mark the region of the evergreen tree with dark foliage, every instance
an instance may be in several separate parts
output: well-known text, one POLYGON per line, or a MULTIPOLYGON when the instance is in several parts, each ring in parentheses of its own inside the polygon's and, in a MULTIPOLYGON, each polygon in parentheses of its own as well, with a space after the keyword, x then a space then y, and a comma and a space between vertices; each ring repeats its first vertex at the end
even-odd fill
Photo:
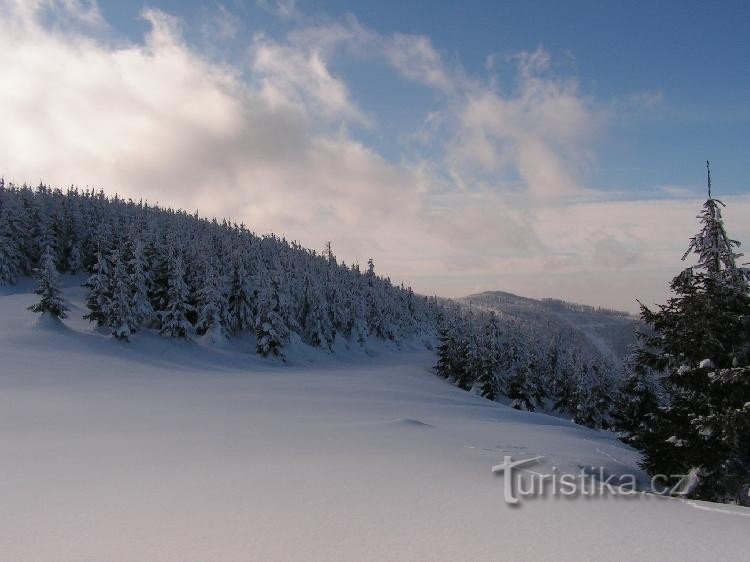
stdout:
POLYGON ((478 372, 478 382, 481 395, 490 400, 496 400, 500 394, 500 387, 498 377, 498 365, 499 361, 497 343, 499 335, 499 329, 496 316, 493 312, 487 322, 483 333, 482 348, 480 358, 478 372))
POLYGON ((722 202, 712 198, 709 172, 709 196, 699 216, 703 229, 692 239, 683 259, 692 254, 697 255, 697 264, 682 271, 671 283, 672 297, 655 312, 642 304, 642 318, 654 332, 641 336, 642 345, 637 358, 637 366, 658 372, 668 402, 653 413, 653 422, 646 431, 636 431, 633 438, 643 453, 643 467, 653 474, 689 474, 682 492, 691 497, 708 500, 747 503, 750 484, 750 345, 750 289, 748 285, 748 270, 737 265, 739 243, 727 237, 721 214, 722 202))
POLYGON ((127 273, 126 265, 118 248, 110 253, 111 271, 111 280, 112 296, 108 312, 108 323, 112 334, 116 339, 128 341, 131 334, 137 330, 139 326, 133 310, 131 292, 130 277, 127 273))
POLYGON ((39 302, 29 307, 32 312, 39 313, 55 318, 61 319, 66 317, 67 307, 64 300, 61 295, 57 284, 58 274, 52 249, 48 246, 42 256, 40 266, 35 270, 37 274, 39 283, 38 287, 35 292, 40 298, 39 302))
POLYGON ((111 275, 111 265, 105 252, 100 248, 96 254, 96 261, 93 267, 93 271, 84 284, 89 290, 87 301, 87 307, 90 311, 83 317, 92 322, 96 322, 97 326, 107 326, 110 318, 110 311, 112 298, 111 275))
POLYGON ((280 314, 280 280, 277 271, 267 272, 264 268, 259 275, 259 284, 261 288, 258 299, 258 315, 256 323, 257 352, 261 355, 266 356, 271 355, 283 357, 282 349, 288 340, 290 333, 280 314))
POLYGON ((168 264, 168 283, 166 308, 162 313, 160 334, 176 338, 188 338, 192 327, 187 317, 192 310, 192 306, 188 303, 189 291, 185 281, 185 270, 182 256, 180 250, 175 250, 170 253, 168 264))
POLYGON ((631 356, 630 360, 626 362, 625 371, 628 373, 619 390, 612 416, 615 430, 623 441, 637 448, 642 448, 655 445, 645 442, 651 438, 653 433, 651 429, 656 425, 657 421, 656 413, 660 405, 656 379, 652 370, 636 363, 635 357, 631 356))

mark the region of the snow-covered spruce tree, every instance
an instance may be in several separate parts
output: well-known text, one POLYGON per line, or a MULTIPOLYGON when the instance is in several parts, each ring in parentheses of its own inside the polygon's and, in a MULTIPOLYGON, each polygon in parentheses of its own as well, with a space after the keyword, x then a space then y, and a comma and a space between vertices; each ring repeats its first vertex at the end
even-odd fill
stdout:
POLYGON ((127 273, 127 269, 119 249, 115 249, 110 253, 111 273, 110 284, 112 292, 108 313, 107 322, 114 337, 121 340, 128 341, 130 335, 138 329, 139 325, 132 306, 130 277, 127 273))
POLYGON ((309 344, 316 347, 321 346, 330 349, 333 340, 332 327, 330 321, 330 315, 328 314, 325 297, 321 288, 313 276, 307 275, 305 281, 305 290, 300 322, 303 332, 303 338, 309 344))
POLYGON ((289 337, 289 331, 280 314, 279 296, 280 292, 280 281, 278 273, 274 271, 269 273, 264 269, 262 274, 265 278, 258 284, 261 288, 258 297, 258 313, 256 323, 257 352, 264 356, 272 355, 283 356, 282 350, 289 337))
POLYGON ((453 348, 454 344, 452 340, 452 335, 449 326, 441 319, 438 331, 437 361, 434 367, 436 373, 440 376, 447 379, 451 378, 454 367, 453 362, 453 348))
POLYGON ((380 293, 380 287, 375 272, 374 263, 371 257, 368 261, 368 268, 365 277, 367 282, 365 293, 367 301, 367 307, 366 311, 368 332, 382 339, 386 339, 386 333, 383 310, 383 302, 380 293))
POLYGON ((66 263, 66 267, 69 273, 74 275, 80 272, 83 268, 83 257, 81 245, 78 241, 73 241, 70 246, 66 263))
POLYGON ((506 386, 505 393, 507 397, 511 399, 511 407, 519 410, 534 411, 539 404, 539 399, 540 393, 535 378, 534 364, 532 359, 528 364, 519 364, 514 367, 511 373, 506 376, 505 381, 506 386))
POLYGON ((8 205, 4 205, 0 210, 0 284, 15 284, 18 278, 22 273, 22 250, 15 235, 11 215, 11 209, 8 205))
POLYGON ((612 415, 615 430, 623 441, 639 449, 658 446, 657 442, 649 444, 645 443, 654 436, 652 429, 657 422, 656 414, 660 405, 656 378, 653 371, 641 364, 637 363, 635 354, 630 354, 626 360, 624 370, 627 374, 618 391, 612 415))
POLYGON ((462 379, 466 379, 467 364, 466 341, 464 336, 468 329, 468 325, 464 316, 462 308, 457 305, 446 306, 439 315, 438 324, 438 331, 437 362, 434 368, 438 375, 456 384, 462 379))
POLYGON ((133 242, 132 237, 129 246, 127 269, 131 290, 131 300, 132 312, 137 326, 152 327, 155 321, 155 315, 149 295, 151 282, 148 273, 148 266, 146 261, 145 248, 143 243, 139 241, 133 242))
POLYGON ((254 326, 253 299, 253 291, 250 284, 251 279, 244 262, 243 256, 236 252, 232 259, 232 267, 228 295, 227 314, 228 312, 229 331, 234 334, 250 328, 254 326))
POLYGON ((497 318, 493 312, 490 316, 486 323, 481 344, 481 350, 479 359, 477 384, 478 383, 481 395, 493 401, 499 397, 501 392, 500 383, 498 376, 499 353, 498 348, 499 330, 497 318))
POLYGON ((192 307, 188 302, 189 296, 188 286, 185 281, 185 271, 183 259, 180 250, 173 250, 169 253, 168 262, 168 285, 166 306, 161 315, 161 324, 160 335, 177 338, 188 338, 192 327, 187 317, 192 307))
POLYGON ((104 249, 100 248, 96 255, 96 261, 93 267, 93 271, 84 284, 89 290, 87 301, 87 307, 90 311, 83 317, 94 323, 101 327, 109 325, 110 311, 112 298, 111 275, 111 264, 104 249))
POLYGON ((607 373, 605 366, 594 362, 584 365, 576 394, 575 407, 573 414, 573 421, 578 424, 592 427, 608 429, 611 423, 610 414, 612 407, 612 391, 614 385, 607 373))
POLYGON ((158 328, 161 321, 161 313, 166 309, 168 298, 169 274, 168 243, 161 237, 156 238, 149 240, 144 248, 144 259, 146 264, 148 264, 147 275, 147 288, 149 300, 153 313, 153 323, 154 327, 158 328))
POLYGON ((197 292, 197 317, 196 330, 199 335, 205 336, 213 342, 223 341, 227 335, 224 325, 227 306, 226 298, 217 265, 211 262, 205 262, 204 267, 202 282, 197 292))
POLYGON ((58 274, 52 249, 49 246, 43 253, 39 267, 36 270, 39 284, 35 292, 40 298, 39 302, 29 307, 32 312, 41 313, 46 316, 59 319, 66 317, 66 313, 68 309, 58 287, 58 274))
POLYGON ((692 497, 716 501, 748 501, 747 492, 750 482, 750 390, 750 290, 748 284, 748 271, 737 264, 739 243, 727 237, 721 214, 722 202, 712 198, 709 172, 709 196, 699 216, 703 229, 692 239, 683 259, 694 253, 698 264, 682 271, 671 283, 672 297, 655 312, 641 304, 642 318, 654 332, 642 337, 636 365, 658 371, 667 403, 653 413, 654 424, 640 437, 644 468, 653 474, 689 474, 688 486, 682 491, 692 497))

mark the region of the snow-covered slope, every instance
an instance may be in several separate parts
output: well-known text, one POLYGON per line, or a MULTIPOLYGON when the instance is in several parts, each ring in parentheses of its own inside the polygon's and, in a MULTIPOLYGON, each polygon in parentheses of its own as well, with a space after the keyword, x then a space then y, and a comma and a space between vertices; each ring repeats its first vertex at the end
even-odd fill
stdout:
POLYGON ((259 358, 235 348, 210 348, 139 333, 128 345, 93 332, 81 319, 80 292, 70 282, 66 294, 75 304, 65 325, 41 322, 25 309, 34 299, 27 284, 0 293, 0 556, 2 560, 43 560, 659 560, 743 559, 747 554, 750 509, 655 498, 538 498, 513 508, 503 502, 503 478, 490 472, 508 454, 515 458, 546 457, 534 470, 577 470, 582 466, 602 466, 614 473, 635 472, 636 455, 606 433, 589 430, 552 417, 513 410, 462 391, 430 373, 434 356, 425 350, 340 352, 334 357, 315 350, 297 350, 289 365, 259 358))

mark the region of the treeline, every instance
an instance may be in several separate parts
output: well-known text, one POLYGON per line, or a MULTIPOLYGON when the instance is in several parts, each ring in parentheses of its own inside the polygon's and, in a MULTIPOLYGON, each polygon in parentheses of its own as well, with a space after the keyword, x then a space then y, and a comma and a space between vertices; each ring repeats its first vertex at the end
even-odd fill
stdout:
POLYGON ((393 285, 389 279, 376 275, 371 259, 363 272, 358 265, 339 263, 331 250, 320 253, 302 248, 299 244, 272 236, 256 236, 243 225, 204 219, 187 213, 104 195, 101 191, 69 189, 65 192, 42 185, 34 189, 0 182, 0 282, 15 283, 19 277, 37 274, 48 293, 55 288, 52 278, 57 272, 88 274, 87 318, 119 339, 127 339, 140 329, 153 329, 165 336, 183 338, 199 336, 215 339, 253 334, 257 339, 257 351, 263 355, 278 354, 295 337, 312 346, 331 348, 338 337, 363 344, 370 337, 396 341, 433 334, 439 307, 434 299, 417 295, 409 288, 393 285))
POLYGON ((591 314, 599 314, 609 316, 615 316, 625 318, 631 316, 626 312, 599 306, 597 307, 576 303, 572 303, 564 300, 551 298, 544 298, 540 300, 547 308, 562 312, 575 312, 591 314))

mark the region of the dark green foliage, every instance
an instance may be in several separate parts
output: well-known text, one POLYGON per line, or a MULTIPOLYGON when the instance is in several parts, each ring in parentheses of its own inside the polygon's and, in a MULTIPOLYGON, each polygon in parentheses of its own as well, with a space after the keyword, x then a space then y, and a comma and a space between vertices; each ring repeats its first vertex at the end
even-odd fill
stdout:
POLYGON ((745 497, 750 483, 750 328, 750 290, 747 270, 737 266, 739 243, 728 238, 725 232, 720 210, 723 205, 719 200, 708 198, 699 217, 703 226, 701 232, 692 238, 684 260, 691 252, 697 256, 697 265, 684 270, 670 283, 673 296, 655 312, 642 304, 642 317, 653 332, 641 335, 641 345, 636 357, 634 373, 618 407, 618 422, 626 440, 642 450, 643 467, 652 474, 692 474, 691 485, 687 492, 691 497, 717 501, 739 501, 745 497), (644 375, 654 371, 665 396, 665 404, 655 408, 654 399, 642 385, 644 375))

